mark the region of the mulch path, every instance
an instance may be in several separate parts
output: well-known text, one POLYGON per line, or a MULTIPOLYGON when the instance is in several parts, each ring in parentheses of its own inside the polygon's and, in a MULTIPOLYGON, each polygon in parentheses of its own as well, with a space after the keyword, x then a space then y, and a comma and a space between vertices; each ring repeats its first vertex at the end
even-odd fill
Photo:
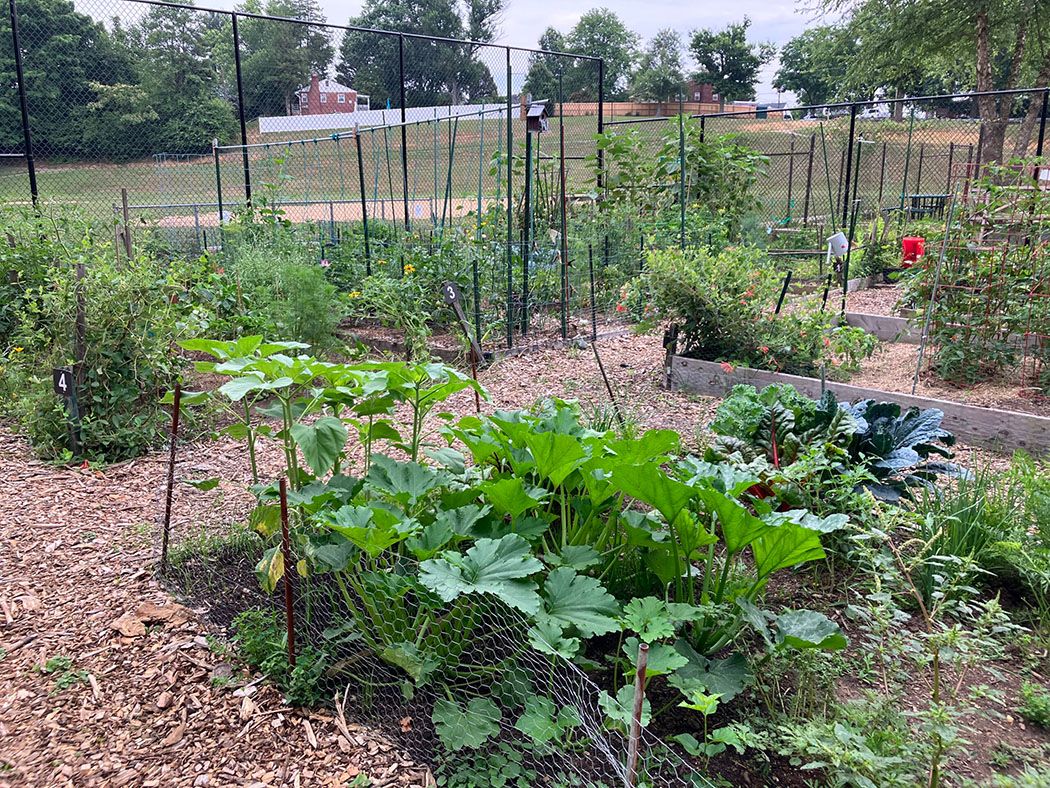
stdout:
MULTIPOLYGON (((209 643, 210 628, 196 612, 175 604, 152 574, 153 546, 165 470, 164 457, 147 457, 103 470, 54 468, 33 458, 22 438, 0 429, 0 582, 0 788, 20 786, 342 786, 362 774, 376 785, 426 785, 428 775, 374 731, 347 721, 331 710, 304 712, 286 707, 279 692, 241 671, 209 643), (69 667, 46 671, 60 656, 69 659, 69 667)), ((219 464, 223 446, 187 447, 178 471, 192 476, 195 466, 219 464)), ((190 501, 184 501, 176 519, 191 520, 190 501)))

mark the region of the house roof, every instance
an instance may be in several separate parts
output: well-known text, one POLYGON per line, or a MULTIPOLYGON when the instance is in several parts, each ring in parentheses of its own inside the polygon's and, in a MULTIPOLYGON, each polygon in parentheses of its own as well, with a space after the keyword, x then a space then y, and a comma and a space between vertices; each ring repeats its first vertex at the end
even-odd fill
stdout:
MULTIPOLYGON (((357 93, 354 89, 344 85, 330 78, 326 78, 319 80, 319 90, 323 93, 357 93)), ((307 93, 311 87, 309 84, 296 91, 296 95, 307 93)))

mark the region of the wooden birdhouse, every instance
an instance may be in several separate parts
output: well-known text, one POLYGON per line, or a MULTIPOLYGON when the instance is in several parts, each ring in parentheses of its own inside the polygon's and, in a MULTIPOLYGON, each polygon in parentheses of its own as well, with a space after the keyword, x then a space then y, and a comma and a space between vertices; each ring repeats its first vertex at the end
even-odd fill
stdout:
POLYGON ((548 115, 545 102, 533 102, 528 105, 526 117, 526 131, 530 133, 543 133, 549 131, 548 119, 548 115))

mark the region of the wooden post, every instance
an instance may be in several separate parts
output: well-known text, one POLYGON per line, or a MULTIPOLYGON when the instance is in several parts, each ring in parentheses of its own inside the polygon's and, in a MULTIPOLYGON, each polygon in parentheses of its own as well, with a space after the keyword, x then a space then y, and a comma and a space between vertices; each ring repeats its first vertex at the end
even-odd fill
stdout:
POLYGON ((295 653, 294 613, 293 602, 292 577, 296 570, 291 558, 290 539, 288 523, 287 492, 287 480, 282 476, 279 481, 280 509, 282 532, 282 554, 284 566, 283 579, 284 587, 288 662, 290 668, 294 668, 296 660, 295 653))
POLYGON ((642 643, 639 647, 635 679, 634 696, 628 747, 626 782, 628 788, 634 788, 637 784, 640 736, 641 736, 641 721, 644 704, 644 700, 649 644, 642 643))
POLYGON ((132 237, 131 232, 129 210, 127 189, 122 187, 121 192, 122 201, 123 223, 124 224, 123 237, 125 252, 130 262, 132 255, 132 237))

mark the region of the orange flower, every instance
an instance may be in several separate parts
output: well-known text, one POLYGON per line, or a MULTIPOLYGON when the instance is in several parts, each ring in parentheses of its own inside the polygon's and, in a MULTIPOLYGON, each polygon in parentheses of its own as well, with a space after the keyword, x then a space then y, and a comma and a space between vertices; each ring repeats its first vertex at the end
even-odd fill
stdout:
POLYGON ((728 362, 721 362, 721 367, 724 373, 731 373, 733 370, 733 365, 728 362))

